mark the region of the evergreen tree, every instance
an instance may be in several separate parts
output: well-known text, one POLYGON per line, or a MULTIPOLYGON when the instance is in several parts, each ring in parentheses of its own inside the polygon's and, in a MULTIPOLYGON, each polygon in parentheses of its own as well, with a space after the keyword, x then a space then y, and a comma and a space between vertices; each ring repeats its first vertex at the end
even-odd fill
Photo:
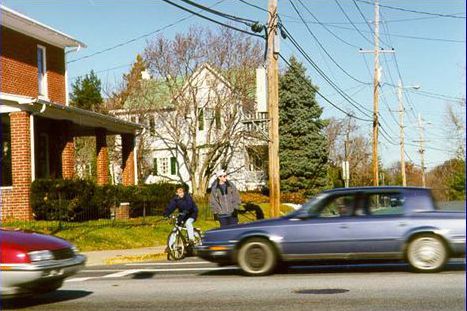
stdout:
POLYGON ((279 146, 280 164, 281 190, 285 192, 291 192, 302 191, 308 194, 316 193, 326 186, 327 180, 328 159, 326 145, 326 140, 323 130, 326 125, 326 121, 321 119, 322 109, 318 104, 315 98, 315 88, 306 74, 306 68, 293 57, 290 60, 291 65, 280 78, 279 91, 279 109, 280 113, 279 124, 280 142, 279 146))
POLYGON ((70 95, 70 104, 75 107, 93 111, 100 111, 103 100, 101 93, 101 81, 92 70, 91 72, 83 77, 79 77, 72 85, 72 92, 70 95))

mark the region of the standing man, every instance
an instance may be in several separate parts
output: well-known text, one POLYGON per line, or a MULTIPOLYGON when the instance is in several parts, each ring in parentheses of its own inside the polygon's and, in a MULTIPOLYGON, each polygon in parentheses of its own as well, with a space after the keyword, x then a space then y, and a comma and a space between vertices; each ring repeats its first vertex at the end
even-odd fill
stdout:
POLYGON ((233 212, 238 209, 241 202, 239 193, 233 183, 227 180, 227 173, 223 170, 219 170, 216 174, 217 179, 213 183, 211 188, 210 199, 210 204, 212 211, 217 217, 221 228, 226 226, 238 224, 238 218, 233 212))

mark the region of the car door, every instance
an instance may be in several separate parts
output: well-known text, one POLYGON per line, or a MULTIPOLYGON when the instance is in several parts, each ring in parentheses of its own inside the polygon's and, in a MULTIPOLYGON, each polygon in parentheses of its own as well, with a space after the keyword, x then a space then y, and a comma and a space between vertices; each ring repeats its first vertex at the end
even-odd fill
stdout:
POLYGON ((367 193, 359 199, 348 225, 348 231, 349 237, 353 242, 349 250, 352 254, 352 257, 358 258, 391 258, 399 256, 403 241, 402 237, 408 228, 408 222, 404 214, 403 206, 404 200, 402 193, 394 192, 375 192, 371 193, 367 193))
POLYGON ((349 214, 353 200, 353 195, 341 195, 331 197, 322 202, 320 207, 308 217, 291 218, 283 229, 283 239, 282 244, 284 256, 290 259, 314 259, 337 258, 346 257, 350 249, 351 241, 348 228, 349 214))

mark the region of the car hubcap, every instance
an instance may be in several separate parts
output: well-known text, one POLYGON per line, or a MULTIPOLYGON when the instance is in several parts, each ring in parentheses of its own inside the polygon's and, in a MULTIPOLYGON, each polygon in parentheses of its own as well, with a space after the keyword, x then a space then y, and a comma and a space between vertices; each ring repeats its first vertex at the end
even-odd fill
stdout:
POLYGON ((415 240, 413 243, 410 254, 411 258, 411 261, 416 268, 428 270, 438 268, 444 262, 445 254, 444 245, 443 247, 442 242, 435 238, 427 237, 426 237, 415 240))
POLYGON ((246 254, 246 258, 248 263, 252 269, 257 270, 262 269, 265 264, 266 258, 266 254, 264 248, 260 245, 253 245, 247 250, 246 254))

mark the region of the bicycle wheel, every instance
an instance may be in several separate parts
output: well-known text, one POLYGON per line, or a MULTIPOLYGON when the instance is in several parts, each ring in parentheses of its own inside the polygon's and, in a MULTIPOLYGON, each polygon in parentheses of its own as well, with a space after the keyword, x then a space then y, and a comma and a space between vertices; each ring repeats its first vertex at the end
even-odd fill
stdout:
POLYGON ((173 232, 169 234, 167 242, 168 254, 168 258, 172 258, 174 260, 180 260, 184 258, 185 254, 185 244, 182 236, 181 235, 178 231, 173 231, 173 232))

